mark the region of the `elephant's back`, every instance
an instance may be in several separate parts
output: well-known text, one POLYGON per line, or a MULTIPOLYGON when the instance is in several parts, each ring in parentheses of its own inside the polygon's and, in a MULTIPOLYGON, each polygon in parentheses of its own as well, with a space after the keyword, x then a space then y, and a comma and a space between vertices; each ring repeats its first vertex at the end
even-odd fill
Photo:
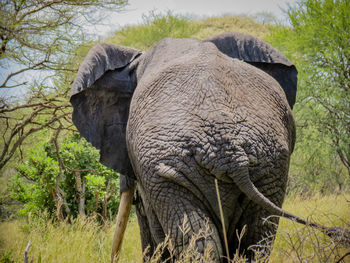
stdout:
POLYGON ((205 167, 219 174, 224 174, 230 170, 224 164, 229 162, 234 163, 230 158, 237 158, 237 153, 242 151, 258 158, 277 158, 280 152, 287 156, 292 151, 294 140, 294 123, 288 103, 284 93, 277 81, 264 72, 242 61, 230 58, 218 51, 216 47, 210 43, 203 44, 197 41, 189 41, 197 47, 196 51, 165 62, 157 69, 148 70, 148 75, 139 82, 131 102, 130 112, 127 130, 127 139, 129 151, 139 163, 145 167, 155 165, 163 160, 169 160, 179 156, 183 159, 189 155, 194 157, 199 166, 205 167))
POLYGON ((207 140, 225 143, 230 140, 242 138, 254 138, 265 142, 265 138, 290 143, 287 147, 291 152, 294 144, 294 121, 286 97, 278 82, 264 72, 244 62, 227 57, 218 51, 215 46, 208 44, 207 50, 194 56, 176 60, 175 62, 167 64, 158 70, 154 70, 150 76, 140 82, 134 94, 131 104, 130 116, 128 126, 128 139, 137 141, 142 139, 162 141, 154 145, 163 144, 178 145, 180 141, 197 140, 202 142, 207 140), (160 140, 162 134, 166 137, 160 140))

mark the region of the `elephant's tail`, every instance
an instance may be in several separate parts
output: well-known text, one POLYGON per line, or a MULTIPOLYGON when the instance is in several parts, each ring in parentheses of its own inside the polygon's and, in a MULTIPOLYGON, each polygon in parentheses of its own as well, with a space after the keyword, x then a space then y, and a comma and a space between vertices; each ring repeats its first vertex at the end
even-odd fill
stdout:
POLYGON ((334 240, 342 244, 347 247, 350 246, 350 230, 336 227, 327 227, 311 222, 305 220, 301 218, 283 210, 272 202, 259 191, 255 186, 250 179, 248 167, 241 167, 237 177, 237 173, 233 178, 233 180, 240 190, 251 200, 268 211, 273 215, 284 217, 297 222, 304 225, 310 226, 319 230, 334 240))

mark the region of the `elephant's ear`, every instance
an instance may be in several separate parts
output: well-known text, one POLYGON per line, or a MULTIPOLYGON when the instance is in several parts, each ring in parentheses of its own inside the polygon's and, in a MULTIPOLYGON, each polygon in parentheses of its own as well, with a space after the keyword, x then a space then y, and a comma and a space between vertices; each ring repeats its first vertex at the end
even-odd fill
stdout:
POLYGON ((297 87, 297 71, 294 65, 281 53, 267 43, 256 38, 256 37, 246 34, 235 32, 231 32, 218 35, 204 40, 214 43, 221 52, 233 58, 240 59, 263 70, 277 80, 285 92, 290 107, 293 108, 295 103, 297 87))
POLYGON ((136 78, 135 73, 141 51, 112 44, 104 44, 96 44, 89 52, 79 69, 71 90, 71 102, 73 106, 73 121, 81 134, 84 137, 94 146, 100 150, 100 161, 107 166, 127 176, 133 176, 133 174, 126 147, 126 138, 125 134, 129 111, 129 107, 132 95, 136 86, 136 78))

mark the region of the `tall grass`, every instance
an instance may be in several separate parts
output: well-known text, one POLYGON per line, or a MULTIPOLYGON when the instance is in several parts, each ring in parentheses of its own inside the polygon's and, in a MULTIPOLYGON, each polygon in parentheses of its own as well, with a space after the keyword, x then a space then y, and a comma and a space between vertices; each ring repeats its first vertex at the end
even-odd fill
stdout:
MULTIPOLYGON (((5 263, 4 258, 9 258, 17 262, 22 262, 25 248, 29 240, 33 243, 29 253, 30 258, 34 257, 34 262, 72 262, 109 262, 114 226, 111 222, 102 227, 96 224, 94 220, 81 218, 74 220, 71 224, 44 219, 38 220, 29 220, 16 220, 9 222, 1 222, 0 227, 0 252, 5 263)), ((281 219, 279 229, 269 262, 335 262, 348 251, 335 243, 318 231, 297 224, 288 220, 281 219)), ((325 196, 316 195, 308 199, 288 197, 284 205, 284 209, 305 218, 311 218, 317 222, 330 226, 350 227, 350 193, 345 194, 325 196)), ((142 254, 139 230, 136 218, 132 218, 128 224, 122 248, 120 262, 142 262, 142 254)), ((197 253, 190 247, 189 251, 183 253, 179 262, 187 262, 191 259, 195 262, 206 262, 206 259, 197 253)), ((148 260, 156 263, 162 249, 170 244, 168 240, 158 248, 158 254, 148 260)), ((237 255, 234 262, 244 262, 243 258, 237 255)), ((341 261, 350 263, 350 256, 341 261)), ((204 236, 206 231, 198 234, 204 236)), ((206 255, 211 255, 209 250, 206 255)))
MULTIPOLYGON (((76 219, 70 224, 63 222, 55 222, 43 219, 35 220, 17 220, 9 222, 3 222, 0 226, 0 251, 4 254, 10 254, 15 262, 22 262, 25 248, 30 239, 32 246, 29 253, 30 258, 34 257, 34 262, 67 262, 109 262, 110 259, 111 247, 114 226, 110 223, 102 227, 96 224, 93 219, 81 218, 76 219)), ((122 248, 121 262, 141 262, 142 256, 138 226, 134 218, 129 225, 126 234, 124 241, 126 245, 122 248)))

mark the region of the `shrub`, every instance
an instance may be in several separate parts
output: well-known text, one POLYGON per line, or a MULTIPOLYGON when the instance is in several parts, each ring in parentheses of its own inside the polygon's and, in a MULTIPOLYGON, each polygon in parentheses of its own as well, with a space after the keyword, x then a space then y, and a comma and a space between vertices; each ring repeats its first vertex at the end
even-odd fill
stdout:
POLYGON ((9 182, 9 187, 12 198, 24 203, 24 207, 18 213, 26 215, 30 213, 37 216, 45 211, 51 216, 56 212, 59 217, 63 218, 69 216, 75 217, 79 214, 84 215, 97 215, 104 220, 112 214, 116 213, 119 203, 119 178, 118 174, 102 165, 99 161, 99 152, 94 148, 84 139, 75 133, 65 138, 57 152, 56 144, 52 141, 37 144, 31 151, 28 159, 23 163, 16 166, 17 173, 9 182))
POLYGON ((147 16, 143 16, 143 23, 139 25, 135 26, 127 26, 115 33, 113 37, 106 39, 106 42, 112 42, 120 45, 132 47, 146 50, 150 48, 159 41, 166 37, 181 38, 188 38, 193 36, 200 28, 188 18, 184 16, 175 15, 169 12, 165 15, 154 13, 156 12, 152 12, 147 16))

